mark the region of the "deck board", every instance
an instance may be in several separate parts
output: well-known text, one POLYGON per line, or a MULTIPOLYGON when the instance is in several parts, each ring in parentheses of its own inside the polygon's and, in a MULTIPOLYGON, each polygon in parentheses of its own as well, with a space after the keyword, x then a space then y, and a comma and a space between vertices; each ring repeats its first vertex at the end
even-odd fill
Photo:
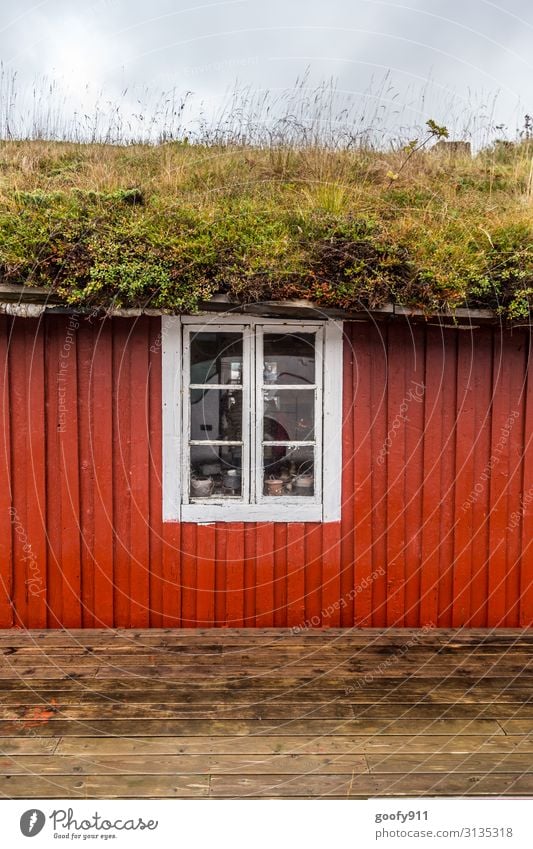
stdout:
POLYGON ((521 629, 483 630, 300 630, 296 629, 0 631, 0 796, 15 798, 276 798, 346 798, 372 796, 533 796, 533 632, 521 629))

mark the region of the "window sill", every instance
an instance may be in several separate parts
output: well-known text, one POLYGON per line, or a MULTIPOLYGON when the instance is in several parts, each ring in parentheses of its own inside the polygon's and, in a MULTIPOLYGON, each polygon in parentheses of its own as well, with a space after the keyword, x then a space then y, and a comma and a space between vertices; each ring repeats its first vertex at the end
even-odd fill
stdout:
POLYGON ((322 504, 293 504, 289 505, 285 502, 278 504, 264 504, 252 505, 229 503, 209 504, 205 502, 201 504, 189 504, 181 506, 181 522, 199 523, 212 522, 278 522, 287 523, 310 522, 322 522, 324 518, 322 504))

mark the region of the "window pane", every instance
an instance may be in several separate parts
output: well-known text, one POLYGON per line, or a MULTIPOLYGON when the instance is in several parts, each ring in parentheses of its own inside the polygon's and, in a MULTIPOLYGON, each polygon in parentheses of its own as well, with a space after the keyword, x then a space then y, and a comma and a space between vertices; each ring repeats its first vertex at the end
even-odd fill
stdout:
POLYGON ((263 339, 264 351, 264 384, 315 384, 315 333, 296 333, 286 334, 265 332, 263 339))
POLYGON ((190 421, 191 425, 190 440, 207 440, 212 441, 223 440, 242 441, 242 389, 205 389, 191 389, 190 394, 190 421))
POLYGON ((313 441, 314 437, 315 390, 285 390, 269 389, 264 391, 264 410, 263 439, 271 441, 313 441))
POLYGON ((190 446, 190 471, 189 494, 191 498, 204 498, 237 497, 241 495, 242 489, 241 464, 242 456, 242 446, 215 446, 206 444, 205 446, 190 446))
POLYGON ((191 373, 189 382, 198 384, 209 383, 218 384, 241 383, 242 377, 243 339, 241 333, 219 332, 200 332, 191 336, 190 347, 191 373))
POLYGON ((288 496, 313 496, 315 491, 314 478, 314 446, 274 446, 266 444, 263 448, 263 475, 264 495, 271 497, 288 496))

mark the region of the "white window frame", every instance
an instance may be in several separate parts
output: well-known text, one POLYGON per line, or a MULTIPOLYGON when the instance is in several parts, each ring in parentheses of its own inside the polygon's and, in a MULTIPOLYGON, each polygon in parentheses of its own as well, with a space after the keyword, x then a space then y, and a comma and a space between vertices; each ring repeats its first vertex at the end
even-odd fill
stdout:
POLYGON ((221 314, 204 314, 192 316, 162 316, 162 323, 163 507, 163 521, 196 523, 265 521, 272 522, 340 522, 341 506, 342 446, 342 373, 343 329, 340 321, 292 320, 221 314), (187 479, 189 462, 188 429, 188 387, 185 382, 185 374, 188 381, 188 337, 200 325, 205 331, 244 330, 243 371, 243 407, 248 402, 251 412, 251 429, 249 450, 243 452, 243 492, 255 502, 248 503, 231 498, 196 500, 189 504, 188 489, 182 482, 187 479), (316 368, 321 377, 315 384, 318 412, 322 414, 315 423, 315 496, 264 497, 262 483, 262 463, 256 462, 262 451, 262 405, 263 394, 262 343, 264 329, 271 327, 274 332, 300 332, 314 330, 318 335, 316 368), (250 350, 251 334, 245 333, 250 327, 256 342, 255 404, 250 402, 251 381, 246 379, 246 362, 253 362, 250 350))

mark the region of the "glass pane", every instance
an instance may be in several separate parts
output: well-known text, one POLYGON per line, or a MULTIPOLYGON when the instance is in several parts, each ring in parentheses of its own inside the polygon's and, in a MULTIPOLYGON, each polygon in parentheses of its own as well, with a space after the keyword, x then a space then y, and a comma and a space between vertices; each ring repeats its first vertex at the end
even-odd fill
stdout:
POLYGON ((263 439, 271 441, 313 441, 314 437, 315 390, 284 390, 270 389, 264 390, 264 416, 263 439))
POLYGON ((221 384, 238 384, 242 383, 243 338, 241 333, 219 332, 200 332, 190 336, 190 355, 191 365, 190 382, 200 384, 206 383, 221 384))
POLYGON ((314 482, 314 446, 275 446, 266 444, 263 448, 263 475, 264 495, 271 497, 282 496, 313 496, 315 491, 314 482))
POLYGON ((275 333, 264 333, 264 384, 315 384, 315 333, 291 333, 287 334, 275 333))
POLYGON ((205 498, 236 497, 241 496, 242 490, 241 464, 242 452, 241 446, 215 446, 206 444, 205 446, 190 446, 190 487, 189 494, 191 498, 205 498))
POLYGON ((190 394, 190 421, 191 427, 190 440, 207 440, 212 441, 223 440, 242 441, 242 389, 205 389, 191 389, 190 394))

